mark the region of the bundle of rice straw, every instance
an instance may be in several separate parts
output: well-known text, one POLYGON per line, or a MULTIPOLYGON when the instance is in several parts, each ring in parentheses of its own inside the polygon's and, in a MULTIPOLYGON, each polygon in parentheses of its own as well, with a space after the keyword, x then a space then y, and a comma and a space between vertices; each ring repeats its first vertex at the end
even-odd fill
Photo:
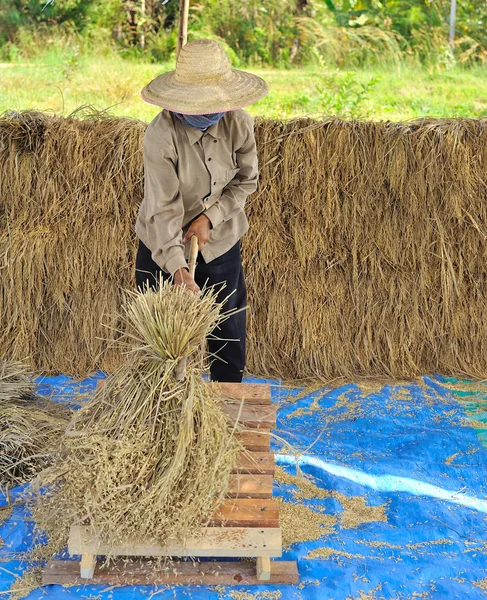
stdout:
POLYGON ((34 391, 33 377, 22 363, 0 361, 0 486, 9 486, 22 484, 32 479, 35 475, 49 464, 54 448, 68 423, 71 414, 69 409, 48 399, 37 396, 34 391))
POLYGON ((59 461, 40 475, 38 485, 51 489, 47 494, 38 496, 33 511, 38 526, 48 533, 51 547, 60 549, 65 545, 70 525, 87 524, 98 537, 115 544, 129 541, 165 543, 168 539, 182 541, 189 535, 195 535, 208 521, 228 487, 230 474, 240 447, 212 389, 201 377, 201 365, 193 360, 188 361, 186 380, 175 380, 175 370, 179 361, 195 352, 201 342, 229 313, 223 315, 214 290, 208 290, 201 296, 190 294, 183 289, 162 283, 156 290, 130 294, 120 315, 125 330, 126 360, 97 390, 93 398, 74 417, 63 440, 59 461))

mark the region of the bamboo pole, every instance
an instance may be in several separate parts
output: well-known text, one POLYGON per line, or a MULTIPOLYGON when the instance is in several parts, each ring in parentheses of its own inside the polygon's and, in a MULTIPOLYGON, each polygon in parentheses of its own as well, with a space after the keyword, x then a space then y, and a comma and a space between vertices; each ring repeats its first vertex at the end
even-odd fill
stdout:
MULTIPOLYGON (((188 269, 191 276, 194 280, 196 267, 196 263, 199 247, 198 240, 197 236, 193 235, 190 241, 190 248, 188 265, 188 269)), ((180 381, 184 380, 186 376, 186 367, 187 359, 183 357, 177 365, 175 375, 177 380, 180 381)))
POLYGON ((187 42, 188 17, 189 15, 189 0, 180 0, 180 6, 179 27, 177 49, 177 56, 178 58, 181 49, 187 42))
POLYGON ((146 40, 145 37, 146 15, 146 0, 141 0, 140 21, 140 45, 141 49, 145 49, 145 44, 146 40))
POLYGON ((452 53, 454 49, 455 32, 456 26, 456 18, 457 0, 451 0, 450 21, 449 42, 452 53))

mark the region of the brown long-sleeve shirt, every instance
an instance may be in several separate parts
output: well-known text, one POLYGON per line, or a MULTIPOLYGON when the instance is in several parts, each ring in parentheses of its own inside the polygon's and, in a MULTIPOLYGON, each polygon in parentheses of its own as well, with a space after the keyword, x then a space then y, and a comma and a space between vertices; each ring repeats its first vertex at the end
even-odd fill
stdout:
POLYGON ((242 109, 225 113, 220 121, 203 132, 184 125, 168 111, 163 110, 150 123, 144 136, 144 198, 141 204, 135 229, 138 236, 151 251, 153 260, 164 270, 172 275, 179 269, 187 266, 188 244, 184 247, 182 241, 184 228, 201 213, 206 214, 211 223, 210 239, 201 252, 205 262, 209 262, 229 250, 248 231, 248 223, 244 210, 245 199, 257 188, 258 174, 258 164, 252 117, 242 109))

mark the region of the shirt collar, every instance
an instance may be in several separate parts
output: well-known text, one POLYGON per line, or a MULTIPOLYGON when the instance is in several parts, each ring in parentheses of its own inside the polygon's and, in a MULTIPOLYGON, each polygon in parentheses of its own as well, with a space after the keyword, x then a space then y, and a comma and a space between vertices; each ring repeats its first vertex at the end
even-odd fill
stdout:
POLYGON ((206 133, 214 138, 219 139, 225 139, 226 137, 225 129, 224 124, 225 114, 216 124, 211 126, 204 132, 200 130, 183 125, 178 119, 175 119, 180 127, 181 127, 186 131, 190 144, 193 145, 200 140, 201 137, 206 133))

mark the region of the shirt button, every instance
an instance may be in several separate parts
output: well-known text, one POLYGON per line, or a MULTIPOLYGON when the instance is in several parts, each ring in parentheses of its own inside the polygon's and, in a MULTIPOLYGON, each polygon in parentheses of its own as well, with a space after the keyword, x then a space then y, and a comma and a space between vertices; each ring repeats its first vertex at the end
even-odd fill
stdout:
POLYGON ((217 140, 215 138, 214 143, 217 143, 217 140))
POLYGON ((213 159, 209 158, 208 157, 208 161, 211 161, 213 159))
POLYGON ((217 185, 217 182, 213 182, 213 185, 217 185))

